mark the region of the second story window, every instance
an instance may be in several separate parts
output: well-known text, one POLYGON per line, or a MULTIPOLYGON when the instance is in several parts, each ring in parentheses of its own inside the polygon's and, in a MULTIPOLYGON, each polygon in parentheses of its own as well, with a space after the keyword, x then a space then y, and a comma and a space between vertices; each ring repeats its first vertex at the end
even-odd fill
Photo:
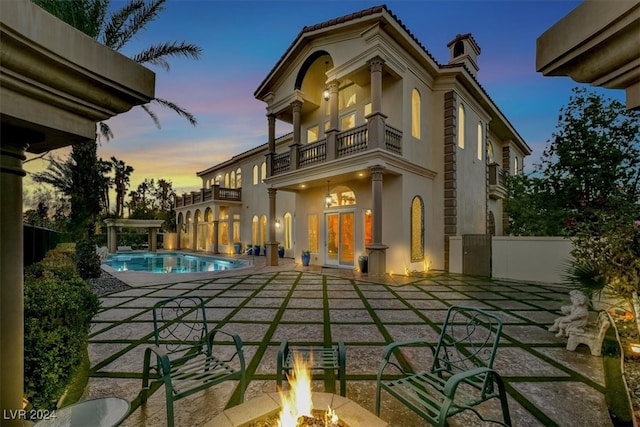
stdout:
POLYGON ((412 136, 417 139, 421 139, 421 99, 420 94, 417 89, 412 89, 411 106, 411 128, 412 136))
POLYGON ((465 146, 465 109, 463 104, 459 104, 458 109, 458 125, 457 127, 458 147, 464 150, 465 146))
POLYGON ((347 130, 352 128, 355 127, 355 113, 351 113, 341 117, 341 130, 347 130))
POLYGON ((319 137, 319 126, 316 125, 307 129, 307 143, 312 143, 318 141, 319 137))
POLYGON ((267 162, 263 162, 261 165, 261 180, 265 180, 267 176, 266 163, 267 162))
POLYGON ((482 122, 478 122, 477 129, 477 158, 478 160, 482 160, 483 156, 482 156, 484 144, 483 129, 482 122))
POLYGON ((357 86, 355 84, 351 84, 344 87, 339 90, 339 110, 347 109, 356 106, 357 97, 356 94, 356 90, 357 86))
POLYGON ((254 165, 253 168, 253 185, 258 185, 259 181, 259 174, 258 165, 254 165))

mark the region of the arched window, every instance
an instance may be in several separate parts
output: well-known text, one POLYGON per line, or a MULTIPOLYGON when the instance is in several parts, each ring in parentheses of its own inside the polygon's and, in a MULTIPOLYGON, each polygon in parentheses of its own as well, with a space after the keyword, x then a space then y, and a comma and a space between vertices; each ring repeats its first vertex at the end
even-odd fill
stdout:
POLYGON ((420 94, 417 89, 414 88, 412 91, 411 104, 411 126, 412 136, 417 139, 421 139, 421 99, 420 94))
POLYGON ((253 168, 253 185, 257 185, 259 182, 259 174, 258 165, 254 165, 253 168))
POLYGON ((293 248, 292 247, 292 216, 291 214, 287 212, 284 216, 284 244, 283 246, 287 249, 293 248))
POLYGON ((258 244, 259 226, 259 220, 257 216, 253 216, 252 221, 252 244, 254 245, 258 244))
POLYGON ((330 190, 329 194, 331 198, 331 202, 325 205, 328 208, 340 206, 355 205, 356 201, 355 193, 349 187, 343 186, 337 186, 330 190))
POLYGON ((260 224, 260 245, 263 246, 266 244, 267 240, 267 219, 266 215, 262 215, 261 217, 260 224))
POLYGON ((514 175, 518 175, 520 170, 519 167, 519 165, 518 156, 514 156, 514 171, 513 169, 514 175))
POLYGON ((230 188, 236 188, 236 182, 235 171, 232 171, 230 174, 230 188))
POLYGON ((483 129, 482 122, 478 122, 477 129, 477 156, 478 160, 482 160, 483 147, 484 147, 483 129))
POLYGON ((215 179, 215 183, 216 185, 220 185, 220 182, 222 178, 222 175, 220 174, 218 174, 215 179))
POLYGON ((230 186, 230 178, 229 173, 225 173, 224 178, 224 186, 225 188, 229 188, 230 186))
POLYGON ((424 260, 424 204, 422 198, 419 196, 415 196, 412 201, 411 206, 411 215, 410 219, 411 229, 411 262, 415 262, 424 260))
POLYGON ((465 144, 465 109, 463 104, 459 104, 458 109, 458 126, 457 130, 458 136, 458 146, 464 150, 465 144))
POLYGON ((453 54, 454 58, 464 54, 464 44, 462 41, 458 41, 454 46, 453 54))
POLYGON ((263 180, 264 181, 267 177, 266 161, 261 164, 261 180, 263 180))
POLYGON ((242 186, 241 172, 241 168, 238 168, 236 171, 236 188, 241 188, 242 186))

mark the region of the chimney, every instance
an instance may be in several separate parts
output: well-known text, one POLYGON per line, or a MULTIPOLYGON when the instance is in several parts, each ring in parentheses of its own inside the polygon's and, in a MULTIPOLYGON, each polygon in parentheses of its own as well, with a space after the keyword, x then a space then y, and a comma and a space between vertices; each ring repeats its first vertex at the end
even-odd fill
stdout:
POLYGON ((453 65, 464 64, 475 78, 476 77, 479 70, 477 63, 477 59, 481 52, 480 48, 474 39, 470 32, 466 34, 459 34, 450 42, 446 45, 450 50, 450 59, 447 65, 453 65))

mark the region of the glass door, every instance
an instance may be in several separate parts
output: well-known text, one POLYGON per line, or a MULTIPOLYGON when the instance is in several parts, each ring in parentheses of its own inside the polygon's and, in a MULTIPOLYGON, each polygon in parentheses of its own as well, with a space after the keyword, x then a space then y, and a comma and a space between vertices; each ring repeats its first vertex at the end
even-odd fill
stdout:
POLYGON ((355 215, 354 211, 349 211, 345 212, 325 213, 326 230, 325 243, 326 250, 325 263, 329 265, 339 265, 354 266, 355 240, 354 236, 355 222, 355 215))

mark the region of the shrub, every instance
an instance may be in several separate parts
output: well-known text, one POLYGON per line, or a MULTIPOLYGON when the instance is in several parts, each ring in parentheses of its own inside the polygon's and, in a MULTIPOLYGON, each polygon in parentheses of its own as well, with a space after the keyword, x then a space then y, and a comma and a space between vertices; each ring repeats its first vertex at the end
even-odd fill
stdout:
POLYGON ((75 260, 77 269, 80 276, 82 279, 97 278, 101 276, 101 262, 99 257, 96 252, 96 246, 93 240, 90 239, 81 241, 76 244, 76 249, 75 260))
POLYGON ((86 348, 90 323, 99 308, 99 300, 77 273, 69 267, 47 269, 55 265, 54 259, 60 261, 66 258, 58 253, 49 253, 44 261, 31 267, 25 276, 24 301, 25 334, 24 345, 25 379, 25 394, 35 408, 54 409, 57 401, 71 380, 75 368, 79 365, 82 355, 86 348))

